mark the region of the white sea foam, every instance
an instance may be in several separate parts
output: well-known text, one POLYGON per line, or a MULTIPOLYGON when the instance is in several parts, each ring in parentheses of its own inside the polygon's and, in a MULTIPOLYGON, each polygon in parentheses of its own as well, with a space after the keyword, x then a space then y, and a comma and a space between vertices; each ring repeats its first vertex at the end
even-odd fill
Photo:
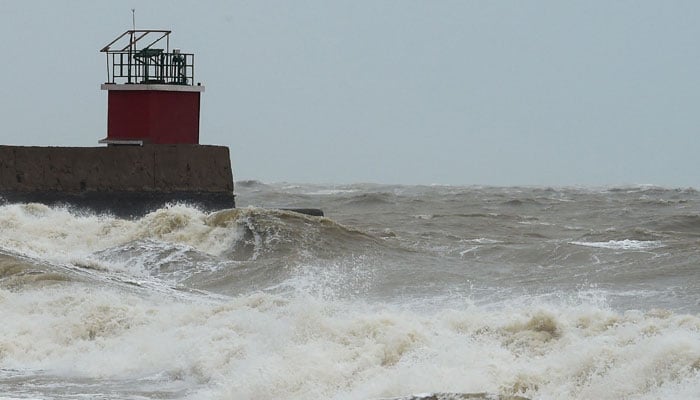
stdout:
POLYGON ((582 230, 599 232, 609 226, 628 226, 626 219, 603 224, 581 215, 597 215, 601 202, 572 205, 571 214, 548 210, 533 217, 557 222, 547 229, 556 240, 541 240, 520 235, 533 229, 508 219, 462 224, 448 217, 418 222, 412 215, 480 213, 490 197, 474 202, 470 191, 435 206, 427 196, 394 213, 353 210, 348 220, 365 230, 341 229, 334 221, 245 209, 208 214, 177 205, 133 221, 83 214, 37 205, 0 206, 0 252, 0 285, 0 398, 90 398, 89 393, 121 398, 263 399, 357 399, 404 398, 412 393, 481 392, 522 395, 534 399, 700 399, 700 323, 694 279, 685 279, 697 254, 694 234, 656 241, 570 242, 571 232, 562 227, 570 220, 582 230), (79 279, 36 281, 24 285, 19 277, 74 275, 80 273, 79 279), (398 232, 399 239, 381 240, 366 232, 383 232, 398 232), (249 246, 250 254, 236 253, 241 242, 249 246), (666 245, 663 255, 644 251, 666 245), (636 267, 649 264, 653 274, 636 267), (652 307, 675 307, 676 313, 652 307), (616 306, 618 297, 630 299, 616 306), (665 296, 680 296, 664 303, 665 296))
POLYGON ((440 308, 423 312, 395 305, 323 300, 308 296, 283 296, 258 293, 213 303, 133 295, 106 289, 60 288, 15 293, 0 290, 0 306, 4 317, 0 329, 0 367, 63 376, 65 380, 96 379, 133 379, 146 376, 161 376, 166 380, 184 381, 193 390, 191 398, 286 399, 330 398, 339 399, 366 399, 401 396, 423 392, 484 392, 525 395, 534 398, 608 399, 653 397, 663 393, 694 393, 700 385, 700 318, 662 311, 618 313, 594 306, 523 306, 496 311, 465 304, 464 308, 440 308))
POLYGON ((501 241, 493 239, 487 238, 478 238, 474 239, 464 240, 467 242, 482 244, 492 244, 501 243, 501 241))
POLYGON ((96 252, 137 241, 165 242, 192 248, 207 254, 216 255, 230 249, 232 245, 241 236, 232 220, 230 224, 210 224, 207 220, 207 215, 193 208, 177 206, 159 210, 137 220, 124 220, 104 215, 76 214, 67 209, 51 208, 38 204, 0 206, 0 227, 4 230, 0 237, 0 249, 5 249, 31 257, 58 263, 89 262, 97 262, 92 255, 96 252))
POLYGON ((464 256, 468 253, 472 252, 480 248, 478 247, 480 246, 473 246, 469 248, 459 251, 460 256, 464 256))
POLYGON ((358 191, 354 189, 322 189, 320 190, 313 191, 305 193, 308 195, 313 195, 330 196, 334 195, 343 194, 355 193, 358 191))
POLYGON ((625 239, 626 240, 612 240, 605 242, 590 242, 576 241, 570 242, 571 244, 590 247, 620 250, 646 250, 659 248, 665 245, 659 241, 645 241, 625 239))

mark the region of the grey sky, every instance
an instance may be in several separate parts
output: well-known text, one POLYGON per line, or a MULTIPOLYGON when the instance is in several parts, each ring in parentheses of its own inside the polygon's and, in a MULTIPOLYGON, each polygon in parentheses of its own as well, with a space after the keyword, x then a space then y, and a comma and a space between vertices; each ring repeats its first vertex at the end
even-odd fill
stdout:
POLYGON ((207 87, 202 99, 201 143, 230 145, 235 178, 316 183, 370 182, 423 184, 559 185, 650 184, 699 188, 700 66, 700 1, 245 1, 0 1, 0 47, 2 79, 0 142, 4 144, 94 146, 106 133, 106 93, 98 89, 106 77, 105 59, 98 49, 131 26, 131 7, 136 8, 137 28, 172 28, 172 45, 196 53, 196 78, 207 87))

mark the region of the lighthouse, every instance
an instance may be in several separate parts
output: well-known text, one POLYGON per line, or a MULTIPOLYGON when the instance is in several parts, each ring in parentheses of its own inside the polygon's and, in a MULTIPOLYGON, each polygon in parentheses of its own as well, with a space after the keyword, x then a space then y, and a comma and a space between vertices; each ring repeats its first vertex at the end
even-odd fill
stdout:
MULTIPOLYGON (((195 81, 194 54, 183 52, 177 48, 170 48, 170 30, 133 30, 123 33, 101 49, 107 60, 107 81, 100 86, 107 94, 107 136, 99 141, 101 147, 49 147, 0 145, 0 204, 36 202, 51 205, 60 205, 128 218, 139 217, 172 204, 188 204, 206 212, 235 208, 233 175, 228 147, 199 144, 200 97, 205 88, 195 81)), ((323 210, 312 208, 286 208, 291 211, 316 216, 323 216, 323 210)))
POLYGON ((106 55, 107 69, 107 80, 100 88, 108 92, 107 137, 98 142, 110 145, 178 144, 199 144, 200 97, 205 87, 195 81, 195 72, 194 54, 182 52, 179 48, 170 48, 170 30, 134 30, 125 31, 100 50, 106 55))
POLYGON ((52 205, 61 205, 124 217, 138 217, 172 204, 188 204, 205 211, 235 208, 234 184, 228 147, 199 144, 200 97, 204 89, 195 79, 194 55, 170 47, 170 30, 134 30, 126 31, 100 50, 107 56, 107 80, 100 86, 107 94, 107 136, 98 141, 104 145, 97 147, 49 147, 0 145, 0 204, 19 202, 36 202, 52 205))

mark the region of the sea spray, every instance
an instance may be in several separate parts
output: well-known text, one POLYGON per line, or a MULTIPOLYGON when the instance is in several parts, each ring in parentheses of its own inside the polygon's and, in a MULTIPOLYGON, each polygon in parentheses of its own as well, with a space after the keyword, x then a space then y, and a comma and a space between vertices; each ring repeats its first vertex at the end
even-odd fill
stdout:
POLYGON ((255 207, 209 213, 177 204, 132 221, 34 204, 0 206, 0 397, 65 399, 79 397, 104 398, 376 399, 521 398, 540 399, 697 398, 700 394, 700 333, 695 218, 700 203, 697 192, 647 188, 618 190, 517 188, 412 187, 363 185, 318 187, 259 184, 244 186, 238 200, 264 206, 292 193, 297 206, 321 206, 330 217, 324 219, 255 207))

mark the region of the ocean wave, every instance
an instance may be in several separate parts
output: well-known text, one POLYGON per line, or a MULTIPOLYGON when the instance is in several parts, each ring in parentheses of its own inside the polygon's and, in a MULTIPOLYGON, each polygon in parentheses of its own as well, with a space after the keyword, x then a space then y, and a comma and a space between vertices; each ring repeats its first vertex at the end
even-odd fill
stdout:
POLYGON ((240 180, 236 182, 236 185, 245 188, 263 187, 267 186, 266 184, 260 181, 256 180, 240 180))
MULTIPOLYGON (((497 310, 465 304, 460 308, 443 307, 423 312, 396 305, 355 301, 330 301, 305 295, 287 296, 257 293, 212 302, 188 301, 120 291, 71 287, 66 289, 13 292, 0 289, 0 303, 5 321, 0 326, 0 366, 23 372, 28 378, 18 384, 31 385, 33 373, 58 376, 77 384, 94 379, 127 380, 136 377, 160 376, 163 381, 186 382, 193 398, 288 399, 325 398, 350 399, 404 398, 413 393, 492 393, 503 396, 584 399, 653 398, 669 391, 700 387, 700 319, 663 310, 617 312, 587 304, 523 306, 497 310)), ((0 393, 13 390, 0 378, 0 393)))
POLYGON ((320 196, 328 196, 341 195, 355 193, 359 190, 353 189, 335 189, 321 189, 308 192, 304 193, 307 195, 320 196))
POLYGON ((252 208, 226 210, 206 216, 206 225, 216 227, 235 227, 239 233, 235 241, 220 255, 237 260, 257 260, 269 257, 277 258, 284 257, 292 257, 296 259, 327 259, 348 254, 366 252, 370 247, 385 246, 381 240, 365 232, 343 226, 327 218, 312 217, 289 211, 252 208))
POLYGON ((68 270, 64 268, 55 268, 51 264, 44 263, 39 260, 34 260, 18 255, 8 254, 0 249, 0 288, 16 290, 29 286, 36 287, 43 287, 54 283, 74 281, 78 278, 68 270))
POLYGON ((666 216, 661 218, 656 218, 652 221, 645 223, 644 226, 655 231, 663 233, 682 233, 687 234, 700 235, 700 214, 685 214, 681 215, 666 216))
POLYGON ((483 393, 426 393, 424 394, 418 394, 407 396, 379 399, 382 400, 528 400, 527 398, 520 396, 511 396, 509 395, 503 396, 495 394, 483 393))
POLYGON ((544 203, 542 203, 536 199, 532 198, 521 198, 517 199, 512 199, 502 202, 501 205, 506 206, 514 207, 531 206, 540 206, 544 203))
POLYGON ((371 193, 354 194, 348 197, 344 201, 345 206, 375 206, 393 204, 396 202, 395 198, 395 194, 387 192, 375 192, 371 193))
POLYGON ((243 260, 256 259, 267 256, 283 257, 295 254, 299 256, 306 254, 312 257, 330 257, 348 251, 360 251, 363 246, 381 245, 380 241, 370 234, 341 225, 327 218, 312 217, 288 211, 253 208, 240 208, 208 214, 187 206, 175 205, 158 210, 136 220, 126 220, 105 216, 73 213, 69 210, 30 204, 3 206, 0 215, 0 225, 4 229, 0 239, 0 246, 31 257, 57 262, 70 262, 75 259, 137 241, 158 241, 188 246, 195 250, 212 256, 243 260))
POLYGON ((343 186, 263 184, 251 183, 240 196, 267 206, 308 204, 308 192, 342 187, 359 191, 314 197, 332 219, 253 207, 208 213, 183 205, 172 205, 133 221, 36 204, 0 205, 0 397, 105 398, 369 399, 464 396, 541 399, 696 398, 700 390, 700 329, 698 293, 696 195, 672 191, 635 193, 521 188, 445 188, 356 185, 343 186), (503 205, 511 199, 534 199, 542 205, 503 205), (673 207, 652 202, 659 198, 686 201, 673 207))
MULTIPOLYGON (((327 218, 312 217, 288 211, 251 208, 224 210, 210 214, 185 206, 174 206, 158 210, 137 220, 124 220, 103 216, 73 214, 67 210, 13 205, 0 214, 0 222, 5 229, 0 237, 0 248, 11 249, 19 256, 31 260, 40 260, 33 266, 27 264, 25 272, 13 272, 14 283, 54 279, 74 280, 86 278, 101 284, 116 284, 151 285, 167 291, 171 287, 212 290, 216 292, 233 293, 273 287, 287 281, 301 267, 330 263, 344 269, 355 268, 357 257, 387 251, 405 251, 376 236, 341 225, 327 218)), ((2 274, 9 275, 13 269, 8 266, 2 274)), ((11 280, 7 276, 4 281, 7 286, 11 280)))
POLYGON ((656 249, 664 246, 663 242, 655 241, 645 241, 625 239, 623 240, 610 240, 606 242, 590 242, 574 241, 570 243, 575 245, 616 250, 645 250, 656 249))

